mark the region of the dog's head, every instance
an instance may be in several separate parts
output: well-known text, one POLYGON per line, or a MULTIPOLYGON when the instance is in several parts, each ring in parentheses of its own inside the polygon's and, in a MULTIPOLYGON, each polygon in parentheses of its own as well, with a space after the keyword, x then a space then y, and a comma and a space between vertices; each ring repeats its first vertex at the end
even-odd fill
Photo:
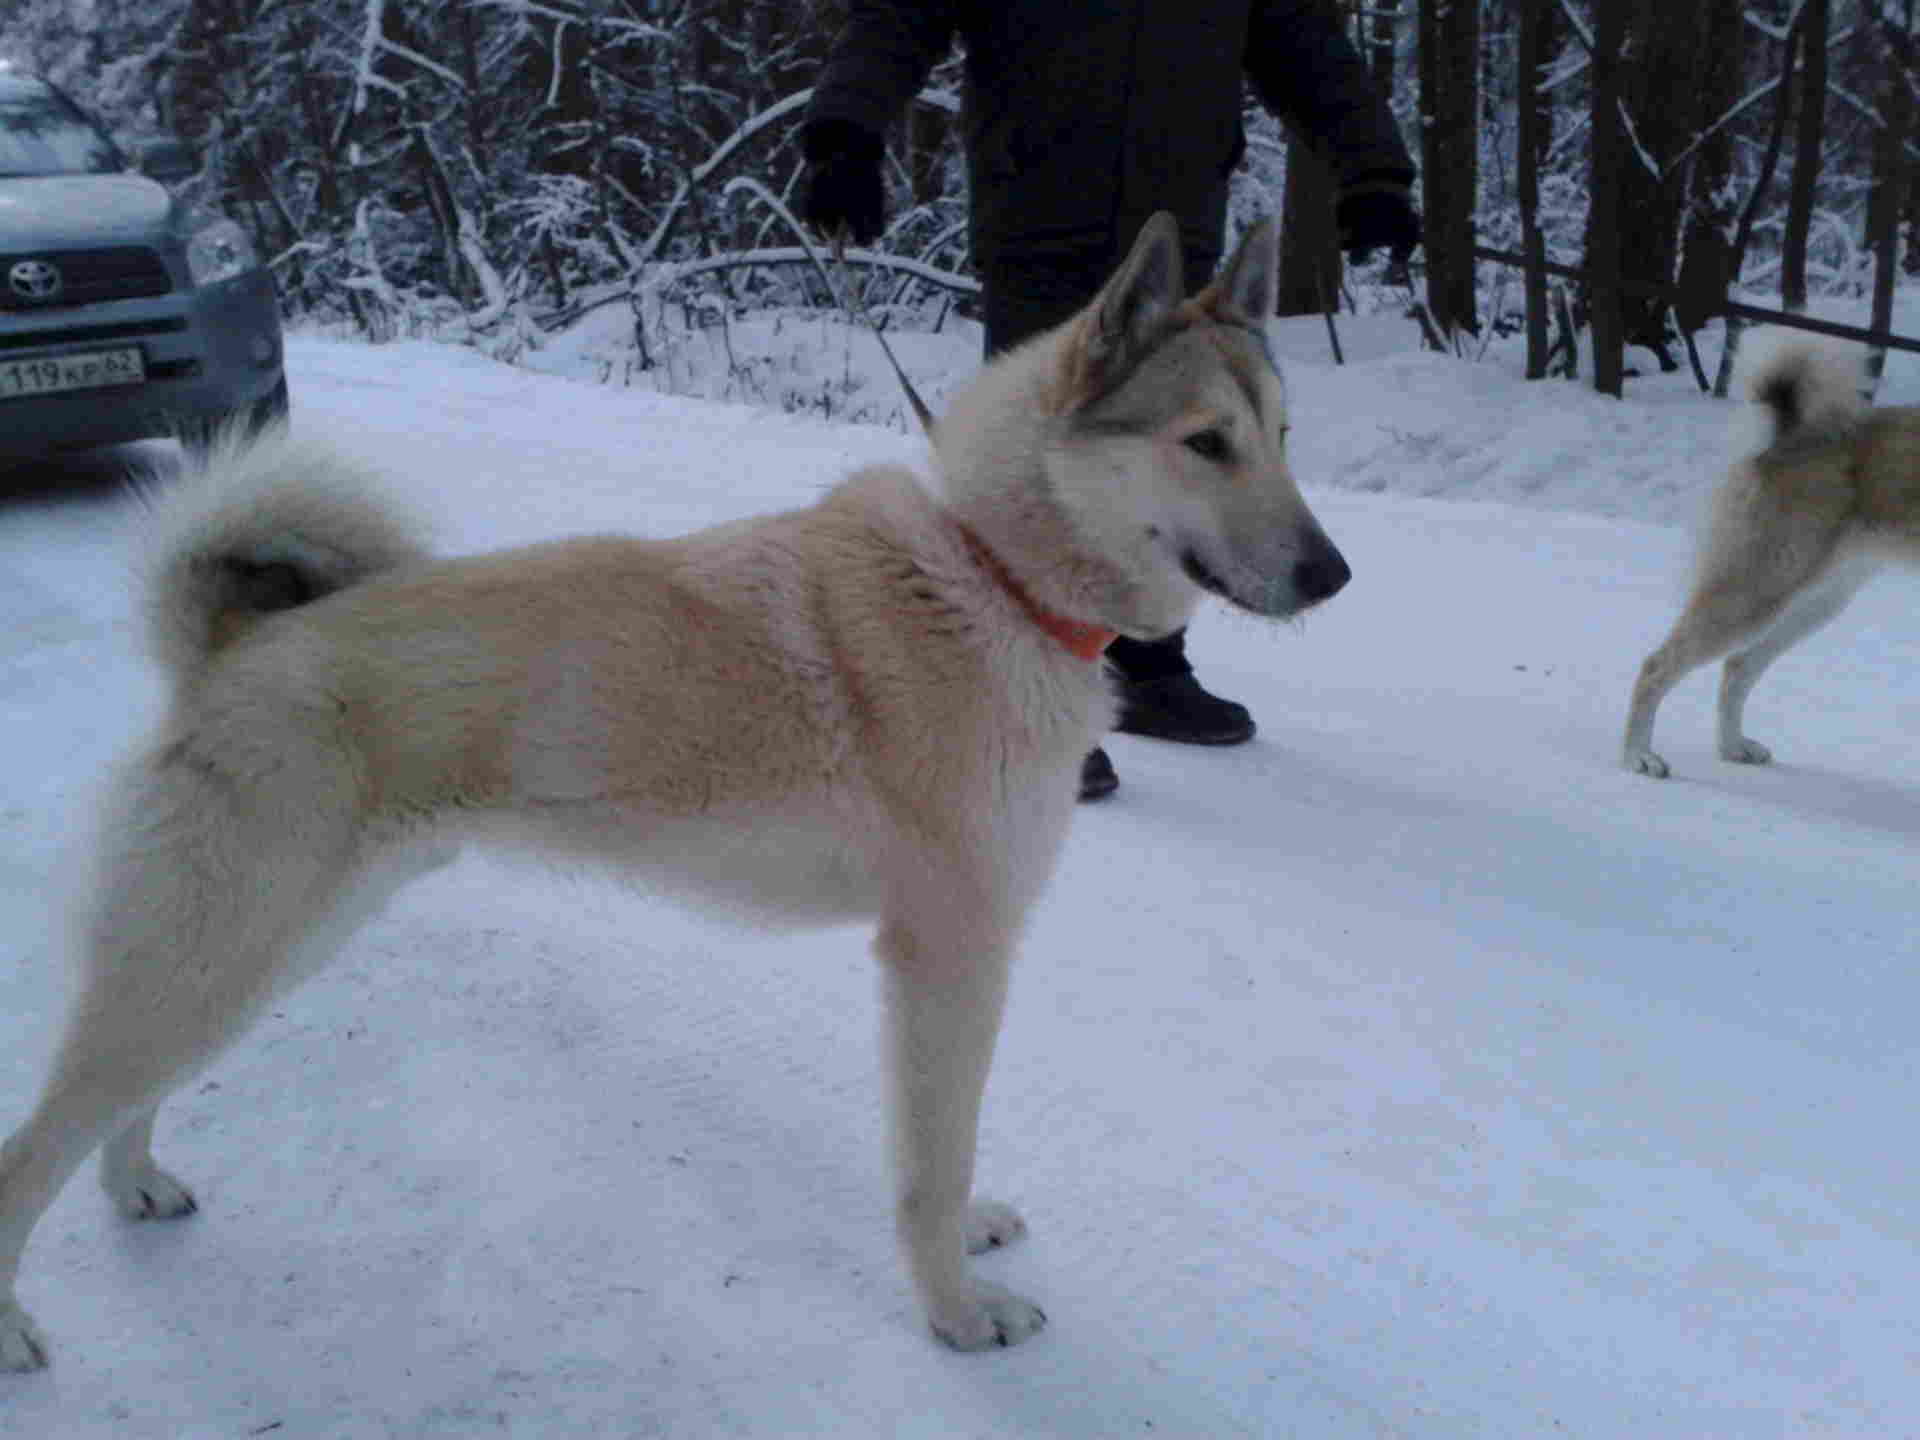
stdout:
POLYGON ((1328 598, 1347 584, 1351 571, 1300 495, 1287 460, 1288 417, 1285 388, 1266 341, 1265 322, 1276 304, 1277 229, 1267 220, 1250 232, 1211 284, 1191 299, 1183 296, 1181 245, 1173 219, 1162 212, 1147 223, 1126 260, 1092 303, 1062 329, 1041 382, 1043 408, 1054 418, 1044 459, 1048 485, 1081 534, 1116 566, 1106 622, 1136 637, 1164 634, 1183 625, 1203 590, 1263 616, 1289 617, 1328 598))

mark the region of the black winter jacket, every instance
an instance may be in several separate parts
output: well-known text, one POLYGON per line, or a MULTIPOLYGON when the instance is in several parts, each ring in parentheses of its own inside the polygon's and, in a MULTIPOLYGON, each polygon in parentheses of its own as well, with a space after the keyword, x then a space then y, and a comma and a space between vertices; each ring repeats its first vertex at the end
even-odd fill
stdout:
POLYGON ((983 271, 999 257, 1119 256, 1156 209, 1174 213, 1189 251, 1217 256, 1222 245, 1228 176, 1246 147, 1240 118, 1243 72, 1266 107, 1328 157, 1343 185, 1374 176, 1410 182, 1415 171, 1396 125, 1327 0, 852 0, 848 22, 816 87, 807 119, 847 121, 878 140, 960 34, 966 49, 963 124, 970 173, 973 259, 983 271))

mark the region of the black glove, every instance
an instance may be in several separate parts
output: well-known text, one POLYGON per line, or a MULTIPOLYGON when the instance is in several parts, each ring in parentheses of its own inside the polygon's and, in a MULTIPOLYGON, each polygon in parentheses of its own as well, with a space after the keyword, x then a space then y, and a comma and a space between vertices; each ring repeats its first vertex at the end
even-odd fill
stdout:
POLYGON ((802 217, 820 234, 831 239, 844 229, 856 243, 867 244, 880 234, 883 216, 882 143, 879 138, 847 121, 827 118, 810 123, 803 134, 803 149, 808 169, 801 202, 802 217))
POLYGON ((1411 205, 1409 184, 1395 176, 1363 176, 1343 188, 1335 212, 1340 248, 1356 263, 1366 260, 1375 248, 1387 247, 1395 264, 1404 264, 1421 241, 1421 220, 1411 205))

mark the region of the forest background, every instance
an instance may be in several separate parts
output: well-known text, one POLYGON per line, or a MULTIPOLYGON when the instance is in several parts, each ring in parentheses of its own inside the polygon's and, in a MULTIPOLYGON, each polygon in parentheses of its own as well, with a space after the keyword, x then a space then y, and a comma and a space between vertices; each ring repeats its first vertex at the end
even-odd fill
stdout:
MULTIPOLYGON (((510 361, 606 306, 631 319, 629 367, 670 369, 674 349, 756 316, 833 307, 832 273, 813 264, 789 215, 803 177, 796 131, 811 83, 845 16, 844 0, 0 0, 0 59, 44 73, 98 113, 130 150, 169 134, 191 143, 200 163, 188 193, 239 218, 273 268, 288 316, 381 339, 426 336, 472 344, 510 361)), ((1920 16, 1906 0, 1338 0, 1418 162, 1427 243, 1404 268, 1384 256, 1344 268, 1334 242, 1330 185, 1316 158, 1248 98, 1249 159, 1235 180, 1234 225, 1281 208, 1286 249, 1284 313, 1404 311, 1435 346, 1472 356, 1495 336, 1527 331, 1529 375, 1572 374, 1585 356, 1597 387, 1618 395, 1635 345, 1668 370, 1697 355, 1689 341, 1731 295, 1801 311, 1812 296, 1859 296, 1872 326, 1885 330, 1895 287, 1920 273, 1920 16), (1532 256, 1530 273, 1484 255, 1532 256)), ((848 269, 883 327, 936 329, 973 308, 958 127, 962 71, 957 53, 939 68, 889 143, 889 227, 848 269)), ((831 388, 804 401, 834 411, 831 388)))

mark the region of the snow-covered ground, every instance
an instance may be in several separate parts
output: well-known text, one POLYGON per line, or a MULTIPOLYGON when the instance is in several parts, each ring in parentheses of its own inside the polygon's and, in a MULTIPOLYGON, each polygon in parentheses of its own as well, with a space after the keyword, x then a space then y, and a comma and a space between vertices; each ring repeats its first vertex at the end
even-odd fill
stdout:
MULTIPOLYGON (((1082 813, 1023 955, 983 1123, 981 1188, 1023 1206, 1033 1236, 980 1268, 1045 1305, 1051 1328, 1015 1352, 957 1357, 928 1339, 890 1241, 866 936, 856 928, 770 939, 627 891, 473 855, 415 888, 163 1113, 160 1154, 199 1190, 197 1219, 135 1227, 111 1217, 88 1172, 56 1204, 29 1249, 20 1293, 57 1346, 51 1372, 0 1378, 0 1436, 78 1440, 253 1436, 1090 1437, 1854 1437, 1920 1434, 1920 1169, 1907 1125, 1919 1096, 1920 636, 1911 581, 1891 576, 1767 678, 1749 713, 1777 766, 1730 768, 1712 757, 1710 675, 1694 676, 1659 717, 1671 782, 1624 775, 1615 759, 1630 677, 1676 608, 1689 517, 1716 470, 1728 413, 1677 376, 1634 381, 1623 405, 1565 383, 1522 384, 1504 352, 1477 366, 1418 354, 1404 321, 1348 326, 1349 366, 1331 367, 1319 322, 1285 327, 1299 471, 1357 579, 1305 626, 1278 629, 1209 609, 1191 639, 1205 681, 1252 707, 1263 729, 1251 746, 1208 752, 1116 738, 1120 794, 1082 813)), ((856 461, 921 453, 905 434, 763 413, 497 366, 466 351, 301 339, 290 352, 297 420, 382 455, 455 551, 592 528, 667 533, 810 499, 856 461)), ((102 767, 153 710, 129 609, 120 452, 0 475, 0 1127, 28 1105, 64 991, 54 931, 66 835, 102 767)), ((963 328, 918 347, 908 364, 951 371, 974 342, 963 328)), ((820 332, 846 373, 877 374, 867 344, 820 332)), ((1920 366, 1897 360, 1884 400, 1920 401, 1920 366)))

